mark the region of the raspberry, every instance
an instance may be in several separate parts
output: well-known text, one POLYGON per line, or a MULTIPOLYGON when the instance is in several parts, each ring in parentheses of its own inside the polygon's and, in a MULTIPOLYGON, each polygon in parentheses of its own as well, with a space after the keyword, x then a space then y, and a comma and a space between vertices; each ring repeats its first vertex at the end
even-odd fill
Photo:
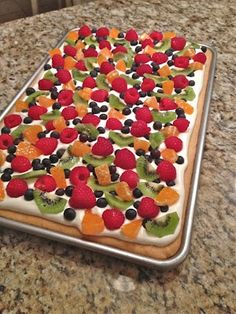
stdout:
POLYGON ((100 118, 95 115, 89 113, 87 114, 83 117, 83 118, 81 122, 84 124, 92 124, 96 127, 99 123, 100 122, 100 118))
POLYGON ((165 144, 167 148, 173 149, 177 152, 181 151, 183 146, 183 143, 181 139, 175 136, 171 136, 165 139, 165 144))
POLYGON ((110 140, 103 137, 98 137, 97 141, 93 146, 92 148, 92 152, 94 155, 103 156, 105 157, 112 154, 113 152, 113 148, 112 144, 110 140))
POLYGON ((141 86, 141 90, 145 92, 147 92, 151 91, 156 87, 155 83, 152 79, 148 78, 144 78, 142 83, 141 86))
POLYGON ((45 128, 49 131, 56 129, 55 128, 53 124, 53 120, 48 121, 45 125, 45 128))
POLYGON ((107 48, 107 49, 111 50, 111 46, 110 42, 106 40, 103 40, 99 42, 99 49, 107 48))
POLYGON ((88 27, 90 26, 84 25, 79 29, 79 30, 78 32, 80 37, 86 37, 90 35, 92 33, 90 28, 88 27))
POLYGON ((121 130, 122 128, 122 124, 118 119, 114 118, 109 118, 106 122, 106 128, 110 130, 121 130))
POLYGON ((148 127, 146 122, 141 120, 136 120, 138 121, 133 122, 131 127, 131 131, 130 131, 133 136, 138 137, 142 137, 149 134, 151 129, 148 127))
POLYGON ((58 144, 58 140, 52 137, 48 138, 44 137, 45 138, 41 138, 38 140, 37 141, 35 145, 38 149, 40 149, 44 155, 49 155, 53 153, 53 152, 56 148, 58 144))
POLYGON ((181 37, 173 37, 175 38, 171 38, 171 48, 175 50, 182 50, 185 46, 186 42, 185 38, 181 37))
POLYGON ((176 67, 183 68, 187 68, 189 65, 189 58, 187 57, 181 56, 179 56, 175 58, 174 61, 174 66, 176 67))
POLYGON ((82 183, 87 183, 88 177, 89 179, 90 173, 86 166, 79 166, 74 168, 73 168, 70 173, 70 182, 74 185, 76 185, 82 183))
POLYGON ((188 128, 190 122, 187 119, 183 118, 180 118, 176 119, 173 123, 173 124, 176 128, 177 126, 178 131, 181 132, 185 132, 188 128))
POLYGON ((154 200, 153 199, 148 197, 143 197, 139 205, 137 210, 140 217, 145 218, 151 219, 156 217, 158 214, 160 210, 159 206, 155 204, 154 200))
POLYGON ((56 76, 61 84, 65 84, 70 81, 72 77, 71 76, 70 72, 67 70, 63 69, 59 69, 57 73, 56 72, 56 76))
POLYGON ((11 163, 11 167, 14 171, 22 173, 23 172, 25 172, 31 168, 31 163, 28 158, 27 158, 24 156, 16 156, 12 161, 11 163))
POLYGON ((34 186, 35 188, 40 190, 44 192, 51 192, 55 190, 57 186, 56 183, 55 179, 52 176, 48 175, 44 175, 40 177, 39 177, 34 184, 34 186))
POLYGON ((154 40, 156 40, 161 41, 163 37, 163 34, 161 32, 153 31, 150 35, 150 37, 154 40))
POLYGON ((137 120, 141 120, 147 123, 148 123, 152 122, 153 118, 150 110, 148 109, 150 108, 145 107, 141 107, 136 110, 135 115, 137 120))
POLYGON ((34 120, 41 120, 40 116, 43 114, 45 114, 47 111, 48 110, 44 107, 43 107, 36 105, 37 106, 33 106, 29 108, 28 112, 28 116, 34 120))
POLYGON ((145 73, 149 73, 150 75, 152 72, 152 67, 150 65, 146 64, 143 64, 139 65, 136 71, 139 76, 143 76, 145 73))
POLYGON ((205 54, 202 52, 198 52, 200 53, 195 54, 193 58, 193 59, 195 62, 199 62, 203 64, 205 64, 206 60, 207 59, 205 54))
POLYGON ((64 45, 64 53, 68 55, 68 56, 75 57, 75 56, 77 52, 76 48, 74 48, 74 47, 70 45, 66 45, 65 47, 64 45))
POLYGON ((82 86, 83 88, 86 87, 90 88, 92 89, 96 87, 96 82, 94 78, 90 76, 88 76, 88 77, 84 79, 82 86))
POLYGON ((114 65, 108 62, 109 61, 106 61, 102 62, 102 63, 100 67, 100 72, 103 74, 107 74, 115 69, 114 65))
POLYGON ((14 198, 16 198, 24 195, 28 188, 28 186, 25 180, 16 178, 10 180, 6 187, 6 191, 8 196, 14 198))
POLYGON ((91 99, 98 102, 103 102, 107 99, 108 95, 108 92, 107 91, 102 89, 98 89, 98 90, 93 91, 91 95, 91 99))
POLYGON ((72 104, 73 100, 73 91, 69 90, 61 90, 59 93, 58 98, 58 102, 59 102, 61 106, 70 106, 68 105, 72 104))
POLYGON ((123 172, 120 178, 120 181, 124 181, 128 184, 131 189, 134 189, 137 185, 139 181, 139 177, 138 177, 137 173, 131 170, 127 170, 123 172))
POLYGON ((97 53, 96 49, 90 47, 84 50, 84 56, 85 58, 92 57, 97 57, 98 55, 98 51, 97 53))
POLYGON ((133 29, 129 29, 126 33, 125 38, 127 41, 136 41, 138 40, 138 36, 137 32, 133 29))
POLYGON ((61 114, 65 119, 66 120, 70 120, 76 118, 78 115, 78 113, 76 109, 74 108, 76 107, 70 106, 64 108, 63 109, 61 113, 61 114))
POLYGON ((73 142, 78 136, 78 131, 76 129, 72 128, 68 128, 70 127, 66 128, 60 133, 60 140, 62 143, 66 143, 67 144, 73 142))
POLYGON ((138 54, 136 55, 135 55, 134 59, 135 63, 140 64, 149 62, 151 59, 149 55, 147 54, 138 54))
POLYGON ((21 125, 22 120, 21 116, 16 114, 11 114, 7 115, 4 119, 4 123, 6 127, 11 128, 18 126, 20 123, 21 125))
POLYGON ((121 53, 127 53, 127 48, 121 45, 119 45, 111 51, 113 52, 111 53, 115 54, 120 52, 121 53))
POLYGON ((109 35, 109 29, 106 27, 101 27, 97 29, 96 34, 97 37, 104 37, 109 35))
POLYGON ((133 105, 134 104, 138 101, 140 96, 136 88, 130 88, 125 92, 124 97, 125 102, 129 105, 133 105))
POLYGON ((64 67, 64 59, 61 55, 57 54, 55 54, 54 56, 53 54, 52 61, 52 67, 55 68, 64 67))
POLYGON ((174 77, 173 80, 174 84, 174 88, 178 88, 182 89, 186 88, 189 84, 189 82, 187 78, 186 79, 185 75, 178 75, 174 77))
POLYGON ((144 39, 146 40, 142 41, 141 45, 143 49, 147 46, 154 47, 153 41, 150 39, 144 39))
POLYGON ((54 85, 52 81, 48 79, 42 79, 38 81, 38 86, 39 90, 50 90, 54 85))
POLYGON ((160 111, 164 110, 165 111, 169 110, 173 110, 177 108, 177 104, 174 102, 175 101, 169 98, 162 98, 159 104, 159 109, 160 111))
POLYGON ((105 225, 108 230, 115 230, 120 228, 124 222, 125 221, 125 217, 123 213, 120 210, 116 209, 108 209, 103 212, 102 216, 105 225))
POLYGON ((120 150, 116 153, 116 154, 114 162, 115 165, 123 169, 132 169, 136 167, 136 162, 134 154, 129 150, 125 148, 120 150))
POLYGON ((164 63, 168 60, 168 56, 165 53, 161 52, 157 52, 153 54, 152 57, 152 61, 156 62, 158 65, 164 63))
POLYGON ((166 181, 166 182, 175 180, 176 176, 176 170, 172 163, 168 161, 164 160, 158 164, 156 171, 162 181, 166 181))
POLYGON ((3 149, 7 149, 9 146, 13 145, 13 139, 11 135, 7 134, 1 134, 0 137, 0 149, 5 150, 3 149))
POLYGON ((116 78, 112 81, 112 88, 116 91, 120 93, 125 92, 127 89, 127 83, 125 79, 120 77, 116 78))
POLYGON ((93 208, 96 204, 96 198, 92 190, 87 185, 83 183, 78 183, 74 189, 73 188, 72 196, 69 201, 69 203, 72 208, 81 209, 89 209, 93 208))
POLYGON ((87 71, 87 69, 83 60, 79 60, 75 65, 75 69, 76 68, 81 71, 87 71))

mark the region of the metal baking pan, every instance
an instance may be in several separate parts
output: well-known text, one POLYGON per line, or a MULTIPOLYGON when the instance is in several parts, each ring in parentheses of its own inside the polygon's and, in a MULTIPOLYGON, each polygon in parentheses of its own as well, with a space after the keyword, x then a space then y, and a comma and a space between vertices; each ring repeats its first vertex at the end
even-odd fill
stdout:
MULTIPOLYGON (((106 254, 115 257, 130 261, 131 262, 155 268, 162 271, 168 270, 177 266, 184 261, 187 256, 190 249, 191 236, 196 202, 199 178, 200 174, 201 162, 203 154, 206 129, 211 98, 216 64, 216 50, 208 45, 206 44, 200 44, 206 46, 212 53, 212 61, 210 67, 210 73, 208 81, 204 106, 199 134, 199 138, 192 178, 190 191, 188 201, 186 214, 183 231, 181 247, 175 255, 165 260, 155 259, 124 251, 119 249, 77 238, 69 236, 23 223, 0 217, 0 226, 11 228, 49 239, 58 241, 93 251, 106 254)), ((26 89, 38 76, 43 69, 44 65, 49 61, 50 57, 46 57, 42 62, 37 70, 28 80, 6 108, 0 115, 0 122, 4 117, 13 107, 17 99, 19 99, 24 93, 26 89)), ((67 33, 59 42, 56 47, 60 47, 63 43, 67 35, 67 33)))

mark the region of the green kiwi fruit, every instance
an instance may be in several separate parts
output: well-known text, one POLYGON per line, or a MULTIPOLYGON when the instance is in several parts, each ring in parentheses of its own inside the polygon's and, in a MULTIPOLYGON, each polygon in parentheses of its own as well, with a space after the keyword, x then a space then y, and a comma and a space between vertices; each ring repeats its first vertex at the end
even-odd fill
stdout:
POLYGON ((20 137, 20 136, 23 132, 23 131, 29 127, 29 125, 27 125, 21 124, 23 125, 19 125, 11 134, 11 135, 14 139, 18 137, 20 137))
POLYGON ((120 111, 121 111, 126 107, 124 103, 116 96, 112 94, 109 97, 109 103, 110 107, 111 107, 120 111))
POLYGON ((72 75, 74 80, 78 81, 83 82, 88 75, 88 74, 82 72, 76 69, 72 69, 72 75))
POLYGON ((107 202, 112 208, 116 208, 124 210, 131 206, 132 206, 133 202, 134 201, 124 201, 117 197, 113 195, 108 192, 105 192, 105 197, 107 202))
POLYGON ((58 110, 53 110, 52 112, 46 113, 41 115, 40 118, 44 121, 48 121, 53 120, 59 117, 60 115, 60 111, 58 110))
POLYGON ((107 84, 106 79, 106 75, 104 74, 99 74, 96 79, 96 83, 98 88, 101 89, 105 90, 110 91, 109 85, 107 84))
POLYGON ((51 70, 48 70, 44 75, 44 79, 46 79, 50 80, 54 83, 58 80, 56 76, 53 74, 51 70))
POLYGON ((107 164, 109 165, 113 162, 114 158, 114 156, 101 157, 95 156, 91 154, 86 154, 83 156, 83 160, 95 167, 99 166, 103 164, 107 164))
POLYGON ((123 74, 121 74, 120 77, 124 78, 126 80, 127 84, 134 86, 136 84, 140 84, 140 81, 135 79, 133 79, 127 75, 123 74))
POLYGON ((153 81, 157 84, 160 84, 165 81, 170 79, 167 77, 161 77, 154 74, 145 73, 144 76, 145 78, 149 78, 153 80, 155 80, 153 81))
POLYGON ((94 68, 94 64, 97 64, 97 58, 93 57, 89 57, 84 59, 85 65, 88 71, 92 71, 94 68))
POLYGON ((17 175, 14 175, 13 178, 26 179, 30 179, 37 178, 48 173, 47 172, 46 170, 34 170, 26 173, 25 173, 17 175))
POLYGON ((190 68, 188 68, 181 70, 173 69, 171 70, 171 74, 173 77, 177 75, 186 75, 186 76, 190 74, 190 73, 194 71, 193 70, 190 66, 190 68))
POLYGON ((196 95, 192 87, 189 87, 185 88, 181 94, 177 94, 176 97, 179 98, 190 101, 195 100, 193 99, 197 96, 196 95))
POLYGON ((60 160, 59 165, 61 167, 64 169, 69 169, 76 165, 77 163, 78 165, 79 159, 80 158, 73 156, 72 156, 68 154, 66 155, 68 156, 63 156, 66 154, 64 154, 60 160))
POLYGON ((115 142, 118 146, 123 147, 127 146, 133 143, 133 141, 134 141, 132 136, 124 136, 117 132, 111 131, 109 133, 109 138, 115 142))
POLYGON ((51 194, 37 190, 34 190, 34 198, 35 202, 41 213, 46 214, 55 214, 59 213, 63 211, 66 205, 67 201, 66 199, 56 196, 53 194, 51 194))
POLYGON ((146 160, 144 156, 142 156, 137 159, 137 161, 136 166, 137 172, 140 177, 141 178, 147 181, 153 181, 158 178, 158 176, 155 170, 151 164, 146 160))
POLYGON ((98 191, 102 191, 107 192, 114 191, 115 189, 115 187, 116 183, 112 183, 105 186, 99 185, 97 181, 96 182, 95 178, 91 178, 88 180, 88 184, 93 190, 93 191, 97 190, 98 191))
POLYGON ((154 132, 156 133, 151 133, 149 137, 149 140, 152 148, 155 149, 160 146, 160 145, 164 140, 165 139, 163 134, 160 132, 154 132))
POLYGON ((157 195, 161 190, 164 186, 162 184, 158 184, 153 182, 141 182, 138 184, 138 188, 142 193, 143 195, 148 196, 152 198, 156 197, 157 195))
POLYGON ((167 39, 163 40, 160 46, 155 46, 155 49, 159 52, 164 52, 170 48, 171 46, 170 39, 167 39))
POLYGON ((88 101, 85 100, 79 96, 78 91, 75 91, 73 97, 73 101, 75 105, 80 104, 86 105, 86 106, 88 105, 88 101))
POLYGON ((78 133, 83 133, 87 134, 87 135, 92 137, 97 138, 97 137, 99 134, 99 132, 93 124, 82 124, 80 123, 75 126, 75 128, 80 132, 78 133))
POLYGON ((44 95, 48 95, 49 93, 50 92, 37 91, 33 93, 28 96, 25 100, 25 102, 30 103, 34 101, 37 97, 44 95))
POLYGON ((176 113, 171 111, 161 112, 157 110, 153 109, 155 110, 152 110, 152 116, 154 121, 159 121, 164 124, 167 123, 168 123, 176 119, 176 113))

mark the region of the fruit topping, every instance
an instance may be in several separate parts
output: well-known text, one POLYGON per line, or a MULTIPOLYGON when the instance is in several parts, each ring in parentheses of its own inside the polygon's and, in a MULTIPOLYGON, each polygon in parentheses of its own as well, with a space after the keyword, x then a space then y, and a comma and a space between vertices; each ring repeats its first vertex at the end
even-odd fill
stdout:
POLYGON ((117 183, 115 187, 115 190, 117 194, 122 200, 127 201, 131 201, 133 198, 132 193, 128 184, 124 181, 117 183))
POLYGON ((138 207, 138 214, 140 217, 145 218, 151 219, 156 217, 159 213, 160 209, 158 205, 156 205, 153 199, 149 197, 143 197, 138 207))
POLYGON ((25 180, 17 178, 14 178, 10 180, 6 187, 6 192, 8 196, 13 198, 17 198, 24 195, 28 188, 27 182, 25 180))
POLYGON ((119 167, 123 169, 132 169, 136 167, 136 162, 134 154, 131 151, 126 148, 125 148, 118 151, 115 157, 114 164, 119 167))
POLYGON ((23 156, 17 156, 12 160, 11 164, 11 168, 16 172, 20 172, 20 173, 28 171, 31 167, 31 163, 28 158, 27 158, 23 156))
POLYGON ((176 212, 172 212, 174 213, 167 214, 155 220, 148 220, 145 224, 145 228, 148 234, 160 238, 174 233, 177 227, 179 222, 179 218, 177 213, 176 212))
POLYGON ((105 186, 111 184, 111 175, 110 173, 108 164, 105 163, 105 164, 100 165, 96 167, 95 166, 95 171, 97 179, 99 185, 105 186))
POLYGON ((153 181, 158 178, 157 174, 154 167, 149 163, 145 157, 142 156, 137 159, 137 167, 136 165, 137 172, 140 178, 141 178, 147 181, 153 181))
POLYGON ((123 213, 117 209, 113 208, 115 209, 111 208, 113 209, 107 209, 103 212, 102 216, 105 225, 108 230, 115 230, 120 228, 123 224, 125 220, 125 217, 123 213))
POLYGON ((158 175, 159 175, 160 179, 167 182, 172 181, 176 179, 176 170, 172 163, 166 160, 162 160, 158 165, 156 170, 158 175))
POLYGON ((34 199, 37 206, 41 213, 46 214, 56 214, 62 212, 63 212, 67 202, 66 199, 47 193, 38 190, 34 190, 33 195, 34 195, 34 199))
POLYGON ((178 201, 179 197, 179 195, 177 191, 170 187, 164 187, 158 194, 155 198, 156 203, 160 206, 164 206, 166 205, 170 206, 174 204, 178 201))
POLYGON ((69 201, 69 203, 72 208, 79 209, 90 209, 94 207, 96 203, 96 199, 94 194, 90 187, 83 183, 79 183, 81 184, 77 184, 75 188, 73 190, 72 195, 69 201))
POLYGON ((102 232, 103 232, 104 228, 105 228, 104 224, 104 220, 97 214, 92 213, 90 210, 86 210, 81 225, 81 232, 86 235, 96 235, 102 232))
POLYGON ((183 132, 187 131, 188 127, 190 122, 187 119, 183 118, 180 118, 176 119, 173 123, 173 125, 177 128, 179 132, 183 132))
MULTIPOLYGON (((39 139, 38 139, 36 143, 35 144, 36 148, 37 148, 45 155, 51 155, 57 147, 58 143, 57 139, 52 137, 48 138, 44 137, 39 139)), ((19 146, 18 147, 19 149, 19 146)))
POLYGON ((21 116, 17 114, 8 114, 4 119, 4 123, 6 127, 11 128, 18 126, 20 123, 21 125, 22 120, 21 116))
POLYGON ((44 192, 51 192, 55 190, 57 186, 55 179, 52 176, 48 175, 42 175, 35 181, 34 186, 35 188, 40 190, 44 192))
POLYGON ((139 177, 136 172, 135 172, 131 170, 127 170, 123 172, 120 178, 120 181, 123 181, 127 183, 131 189, 134 189, 137 185, 139 181, 139 177))
POLYGON ((50 172, 56 183, 57 187, 61 189, 65 189, 67 185, 66 182, 65 173, 63 168, 59 166, 55 166, 50 169, 50 172))
POLYGON ((93 145, 92 150, 92 152, 94 155, 101 156, 105 157, 112 154, 113 152, 113 147, 110 140, 103 137, 98 137, 97 142, 93 145))
POLYGON ((166 139, 165 140, 165 144, 167 148, 174 149, 176 153, 177 152, 178 152, 182 150, 183 144, 182 140, 175 136, 171 136, 166 139))
POLYGON ((136 219, 138 220, 135 220, 122 226, 121 231, 122 234, 131 239, 135 239, 137 236, 139 232, 142 225, 142 220, 140 219, 136 219))
POLYGON ((146 122, 142 120, 138 120, 134 122, 133 121, 130 132, 133 136, 138 137, 142 137, 149 134, 151 129, 148 127, 146 122))

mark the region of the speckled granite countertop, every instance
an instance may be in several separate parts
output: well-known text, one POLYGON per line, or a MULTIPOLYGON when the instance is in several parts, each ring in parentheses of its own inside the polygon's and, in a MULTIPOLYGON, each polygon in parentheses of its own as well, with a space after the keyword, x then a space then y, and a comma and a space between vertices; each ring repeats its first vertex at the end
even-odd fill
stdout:
POLYGON ((209 43, 218 49, 218 64, 202 167, 199 194, 193 232, 191 251, 186 261, 175 270, 162 274, 157 271, 134 265, 112 258, 18 232, 0 228, 0 313, 126 313, 198 313, 236 313, 235 294, 236 269, 235 264, 235 210, 236 198, 235 191, 236 165, 234 153, 236 149, 235 140, 234 88, 236 70, 234 61, 235 53, 235 17, 236 12, 234 1, 179 1, 174 5, 164 1, 140 1, 108 0, 93 2, 55 12, 15 21, 0 25, 0 104, 3 109, 37 67, 49 49, 53 47, 64 32, 85 22, 91 25, 99 26, 104 24, 125 29, 132 26, 140 30, 160 29, 164 31, 172 29, 179 33, 195 40, 209 43))

